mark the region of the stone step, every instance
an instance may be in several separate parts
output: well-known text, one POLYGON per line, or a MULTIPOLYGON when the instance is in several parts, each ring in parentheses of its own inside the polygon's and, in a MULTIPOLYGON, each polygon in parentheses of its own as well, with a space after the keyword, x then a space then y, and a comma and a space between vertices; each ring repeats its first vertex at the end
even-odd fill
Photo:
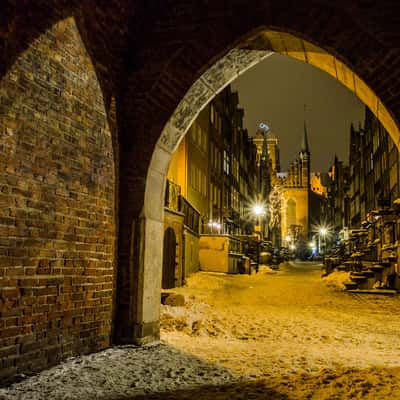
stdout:
POLYGON ((379 263, 381 264, 379 265, 381 265, 385 268, 387 268, 391 266, 391 262, 387 261, 383 261, 379 263))
POLYGON ((184 295, 173 292, 162 292, 161 295, 161 304, 165 305, 174 306, 184 306, 185 304, 185 300, 184 295))
POLYGON ((363 271, 363 273, 367 278, 371 278, 375 276, 375 272, 371 270, 368 269, 368 270, 363 271))
POLYGON ((351 280, 358 283, 359 282, 363 282, 363 281, 367 280, 367 277, 365 275, 361 275, 361 274, 359 275, 351 275, 351 280))
POLYGON ((346 292, 347 291, 356 289, 358 286, 358 284, 356 282, 352 281, 347 281, 343 282, 343 284, 345 287, 346 292))
POLYGON ((384 267, 385 266, 378 264, 374 264, 376 265, 372 265, 368 268, 371 270, 375 272, 379 272, 383 271, 384 267))
POLYGON ((396 295, 398 292, 396 290, 388 289, 350 289, 345 291, 352 293, 367 294, 384 295, 389 296, 396 295))

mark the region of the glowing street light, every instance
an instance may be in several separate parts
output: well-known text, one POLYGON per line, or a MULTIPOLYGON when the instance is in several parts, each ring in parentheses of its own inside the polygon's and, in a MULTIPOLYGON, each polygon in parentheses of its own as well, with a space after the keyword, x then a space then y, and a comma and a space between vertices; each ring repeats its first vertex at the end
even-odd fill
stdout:
POLYGON ((217 233, 219 233, 221 228, 221 224, 215 221, 210 220, 208 224, 208 225, 211 229, 211 233, 214 233, 214 227, 217 231, 217 233))
POLYGON ((316 248, 318 253, 318 255, 322 255, 323 257, 323 262, 325 262, 325 257, 327 240, 329 239, 334 231, 334 227, 331 225, 326 221, 320 221, 320 223, 312 226, 312 230, 315 232, 315 236, 318 240, 316 248))
POLYGON ((323 237, 326 236, 327 232, 328 232, 326 228, 322 227, 321 227, 319 231, 319 232, 323 237))
POLYGON ((255 233, 259 235, 258 236, 256 243, 256 272, 258 272, 259 268, 259 260, 260 246, 260 242, 262 239, 263 234, 262 231, 260 218, 266 214, 265 206, 261 204, 257 203, 252 206, 252 212, 256 218, 257 220, 257 225, 255 228, 255 233))
POLYGON ((263 217, 266 213, 265 207, 263 204, 257 203, 253 205, 251 209, 254 216, 256 217, 257 221, 257 226, 255 229, 256 233, 257 231, 261 233, 261 222, 260 222, 262 215, 263 217))
POLYGON ((259 217, 263 215, 265 215, 265 209, 263 205, 259 204, 255 204, 253 207, 253 212, 255 216, 259 217))
POLYGON ((321 227, 319 230, 320 241, 321 243, 321 236, 322 238, 322 247, 320 243, 320 249, 323 255, 323 262, 325 261, 326 243, 326 236, 328 232, 328 229, 324 227, 321 227))

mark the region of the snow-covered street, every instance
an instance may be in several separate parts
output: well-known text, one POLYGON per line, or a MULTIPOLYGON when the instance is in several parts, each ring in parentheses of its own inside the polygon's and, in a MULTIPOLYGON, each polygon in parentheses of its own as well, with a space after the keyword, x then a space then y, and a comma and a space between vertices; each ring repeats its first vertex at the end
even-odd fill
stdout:
POLYGON ((185 297, 185 306, 162 306, 162 343, 138 349, 132 346, 112 348, 100 353, 72 359, 59 366, 0 390, 0 399, 108 399, 291 399, 400 399, 400 297, 392 297, 344 293, 338 288, 342 275, 322 279, 320 266, 312 263, 288 263, 275 273, 266 268, 253 275, 231 275, 200 273, 192 275, 186 287, 171 290, 185 297))

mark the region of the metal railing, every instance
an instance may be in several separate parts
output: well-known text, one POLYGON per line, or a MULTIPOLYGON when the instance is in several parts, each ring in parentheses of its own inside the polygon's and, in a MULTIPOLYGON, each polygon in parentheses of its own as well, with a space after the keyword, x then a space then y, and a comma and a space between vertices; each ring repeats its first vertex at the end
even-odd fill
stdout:
POLYGON ((200 214, 183 196, 180 196, 180 210, 184 215, 184 224, 188 227, 193 231, 199 234, 200 214))
POLYGON ((174 183, 169 180, 167 180, 165 195, 165 207, 175 211, 181 211, 180 208, 179 200, 181 193, 181 186, 174 183))
POLYGON ((167 179, 165 195, 165 201, 164 205, 169 209, 174 211, 181 212, 184 216, 184 223, 188 228, 197 233, 199 233, 200 219, 200 214, 181 194, 181 186, 176 184, 167 179))

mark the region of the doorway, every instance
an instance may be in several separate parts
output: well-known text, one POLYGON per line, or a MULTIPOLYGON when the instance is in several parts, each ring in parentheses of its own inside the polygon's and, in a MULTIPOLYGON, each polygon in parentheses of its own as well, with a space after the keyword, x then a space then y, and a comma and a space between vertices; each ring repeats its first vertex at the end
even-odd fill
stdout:
POLYGON ((167 228, 164 234, 163 255, 163 262, 162 285, 162 289, 169 289, 175 287, 175 278, 176 256, 176 248, 177 244, 175 232, 172 228, 167 228))

